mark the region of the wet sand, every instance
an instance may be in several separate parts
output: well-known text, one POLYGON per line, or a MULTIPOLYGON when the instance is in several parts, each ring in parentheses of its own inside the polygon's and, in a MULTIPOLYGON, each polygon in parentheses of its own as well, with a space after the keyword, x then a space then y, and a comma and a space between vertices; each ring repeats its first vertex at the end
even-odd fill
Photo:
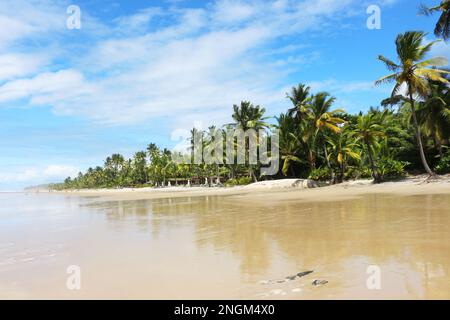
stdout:
POLYGON ((306 190, 269 190, 215 189, 186 191, 77 193, 65 194, 0 194, 3 205, 0 210, 0 298, 46 299, 51 298, 74 299, 86 298, 137 299, 450 299, 450 187, 446 182, 428 184, 408 180, 404 183, 391 183, 380 185, 345 185, 306 190), (75 264, 81 268, 81 290, 69 290, 66 286, 67 277, 66 268, 75 264), (376 266, 380 271, 380 290, 367 288, 369 266, 376 266), (286 277, 309 270, 314 272, 285 282, 286 277), (313 285, 314 279, 328 282, 318 286, 313 285))

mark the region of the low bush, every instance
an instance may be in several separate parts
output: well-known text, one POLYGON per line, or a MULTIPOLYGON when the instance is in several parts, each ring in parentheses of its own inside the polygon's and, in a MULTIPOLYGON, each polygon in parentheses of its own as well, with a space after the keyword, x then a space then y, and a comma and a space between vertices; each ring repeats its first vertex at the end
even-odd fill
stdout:
POLYGON ((441 174, 443 174, 450 173, 450 151, 449 151, 441 157, 435 168, 436 173, 441 174))
POLYGON ((404 161, 400 161, 389 158, 381 158, 377 164, 379 172, 383 181, 394 180, 400 179, 405 177, 407 173, 406 174, 405 167, 410 164, 409 163, 404 161))
POLYGON ((310 173, 308 177, 308 179, 310 179, 318 181, 323 181, 330 180, 331 178, 331 171, 329 168, 325 167, 321 167, 319 168, 313 169, 310 173))
POLYGON ((242 177, 234 179, 229 179, 229 180, 225 182, 225 186, 229 187, 230 186, 234 186, 247 185, 253 182, 252 178, 250 177, 245 176, 243 177, 242 177))

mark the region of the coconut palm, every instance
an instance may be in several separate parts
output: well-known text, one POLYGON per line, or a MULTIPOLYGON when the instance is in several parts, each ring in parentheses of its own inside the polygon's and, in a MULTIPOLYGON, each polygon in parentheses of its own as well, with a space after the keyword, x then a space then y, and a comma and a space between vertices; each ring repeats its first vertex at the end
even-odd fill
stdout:
POLYGON ((450 0, 443 0, 437 6, 431 7, 427 7, 422 4, 420 10, 422 14, 429 15, 433 14, 435 12, 442 12, 435 27, 434 32, 435 35, 444 39, 444 40, 448 40, 450 36, 450 0))
POLYGON ((450 90, 446 85, 435 81, 431 86, 430 94, 426 97, 425 101, 420 103, 417 114, 421 128, 425 135, 432 139, 440 157, 443 155, 443 150, 442 146, 450 136, 450 90))
POLYGON ((375 158, 376 151, 379 146, 379 138, 384 136, 383 126, 382 125, 383 119, 383 115, 372 113, 370 113, 366 115, 361 115, 358 117, 356 126, 351 133, 351 137, 352 136, 356 138, 356 142, 360 141, 364 145, 369 159, 369 163, 372 171, 372 175, 375 183, 381 183, 381 176, 379 173, 377 166, 377 162, 375 158))
POLYGON ((337 180, 339 183, 343 181, 347 165, 350 159, 357 160, 361 159, 360 155, 358 152, 358 143, 353 139, 351 137, 349 133, 343 133, 332 135, 326 139, 327 142, 330 146, 330 151, 328 155, 328 161, 331 162, 336 163, 339 169, 339 172, 337 176, 337 180))
POLYGON ((247 101, 243 101, 238 105, 233 105, 233 112, 232 117, 235 122, 231 125, 237 128, 241 129, 245 131, 251 129, 257 130, 267 128, 270 126, 265 120, 269 118, 264 116, 266 110, 258 105, 254 106, 251 102, 247 101))
POLYGON ((147 155, 145 151, 139 151, 134 154, 132 166, 132 174, 133 182, 137 184, 142 184, 146 183, 148 179, 147 176, 147 161, 146 159, 147 155))
POLYGON ((298 124, 303 119, 306 114, 308 110, 308 105, 312 98, 310 94, 310 87, 304 84, 300 84, 296 87, 292 87, 291 92, 286 94, 286 97, 292 102, 293 106, 292 108, 288 109, 288 115, 295 118, 298 124))
POLYGON ((296 119, 288 114, 282 114, 278 117, 275 117, 278 123, 276 127, 279 131, 279 150, 281 157, 283 161, 282 172, 285 177, 290 173, 293 177, 295 174, 292 164, 295 163, 302 163, 301 157, 301 153, 303 144, 299 138, 298 129, 299 128, 296 122, 296 119))
POLYGON ((392 97, 398 95, 402 89, 402 85, 406 85, 406 94, 409 99, 415 129, 415 133, 422 163, 425 169, 430 175, 434 174, 430 168, 426 159, 416 112, 414 96, 425 97, 429 92, 429 81, 431 80, 445 83, 449 82, 441 75, 449 72, 448 71, 437 69, 438 66, 444 66, 448 63, 446 58, 432 58, 423 60, 432 47, 435 42, 431 42, 427 44, 423 44, 426 33, 415 31, 411 31, 398 35, 396 39, 396 47, 398 58, 398 63, 395 62, 381 55, 378 57, 386 66, 393 73, 383 77, 376 81, 376 85, 393 82, 395 83, 392 93, 392 97))
MULTIPOLYGON (((324 138, 325 132, 329 130, 335 133, 339 133, 341 129, 340 129, 339 125, 345 122, 344 120, 335 116, 336 113, 344 111, 340 109, 330 110, 335 101, 335 98, 331 96, 326 92, 321 92, 314 95, 311 100, 308 107, 305 120, 300 124, 301 130, 303 133, 302 139, 308 146, 308 159, 311 169, 315 169, 316 161, 317 147, 321 145, 325 147, 324 138)), ((324 148, 324 157, 327 158, 326 149, 324 148)))
MULTIPOLYGON (((243 101, 238 105, 233 105, 233 112, 232 117, 235 122, 229 125, 235 128, 245 131, 252 129, 256 131, 263 129, 269 128, 271 126, 265 121, 269 118, 264 116, 266 110, 258 105, 254 106, 251 102, 247 101, 243 101)), ((254 165, 249 164, 249 173, 255 182, 257 181, 257 177, 255 173, 254 165)), ((248 144, 246 143, 245 149, 248 150, 248 144)))
POLYGON ((223 164, 225 146, 224 143, 224 133, 222 130, 218 129, 214 126, 210 126, 208 131, 206 133, 205 146, 204 150, 212 157, 212 162, 214 163, 216 175, 216 184, 220 184, 220 165, 223 164), (220 155, 214 152, 222 150, 220 155), (220 138, 221 139, 215 139, 220 138))

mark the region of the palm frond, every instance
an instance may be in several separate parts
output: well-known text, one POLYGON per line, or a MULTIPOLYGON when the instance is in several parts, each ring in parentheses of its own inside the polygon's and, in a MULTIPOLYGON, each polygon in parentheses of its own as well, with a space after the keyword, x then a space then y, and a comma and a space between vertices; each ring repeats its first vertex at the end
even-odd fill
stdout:
POLYGON ((396 64, 396 63, 385 57, 379 54, 378 59, 384 63, 388 70, 393 71, 398 71, 400 68, 400 66, 396 64))

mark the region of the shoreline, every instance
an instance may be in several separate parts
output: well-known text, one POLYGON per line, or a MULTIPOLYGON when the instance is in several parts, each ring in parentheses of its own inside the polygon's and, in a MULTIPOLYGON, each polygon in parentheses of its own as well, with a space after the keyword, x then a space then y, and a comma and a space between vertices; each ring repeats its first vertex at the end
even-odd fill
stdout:
POLYGON ((350 198, 372 193, 383 194, 406 195, 450 194, 450 175, 442 176, 437 180, 427 180, 425 175, 405 178, 399 181, 373 184, 371 180, 360 180, 348 181, 340 184, 323 186, 305 186, 305 180, 299 179, 287 179, 264 181, 244 186, 226 187, 191 187, 177 186, 162 188, 139 188, 105 189, 69 190, 61 191, 23 191, 27 193, 37 193, 89 197, 99 197, 119 201, 132 200, 161 199, 188 197, 217 196, 243 196, 257 200, 265 200, 268 196, 272 200, 293 200, 314 201, 319 200, 323 201, 350 198))

